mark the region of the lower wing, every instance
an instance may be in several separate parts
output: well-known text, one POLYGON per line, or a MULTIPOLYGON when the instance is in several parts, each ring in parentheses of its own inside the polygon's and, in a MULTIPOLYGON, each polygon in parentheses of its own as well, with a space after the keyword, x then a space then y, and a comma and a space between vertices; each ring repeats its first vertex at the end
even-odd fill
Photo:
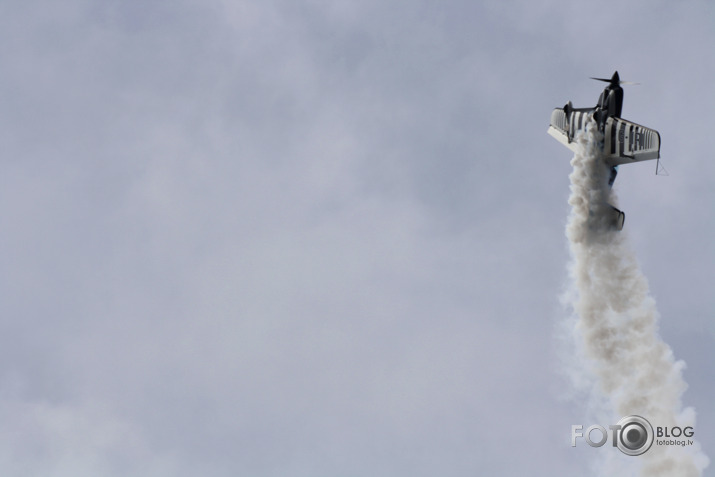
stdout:
POLYGON ((604 131, 604 152, 607 162, 611 165, 617 165, 660 158, 660 134, 656 131, 617 117, 611 117, 606 120, 604 131))

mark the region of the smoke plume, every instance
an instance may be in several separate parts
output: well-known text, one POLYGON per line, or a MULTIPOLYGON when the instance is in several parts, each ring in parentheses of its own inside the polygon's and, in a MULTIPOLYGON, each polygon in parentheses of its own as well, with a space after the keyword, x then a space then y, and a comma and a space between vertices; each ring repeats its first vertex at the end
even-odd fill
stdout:
MULTIPOLYGON (((577 139, 581 149, 572 158, 571 191, 569 202, 571 210, 566 232, 572 258, 570 273, 573 288, 568 300, 576 316, 574 335, 577 339, 576 348, 582 350, 582 358, 589 367, 581 372, 593 374, 592 395, 602 395, 615 424, 621 417, 634 414, 645 417, 654 426, 694 426, 696 439, 695 414, 692 408, 683 409, 681 399, 687 386, 682 376, 684 362, 675 360, 671 349, 660 337, 658 331, 659 316, 646 279, 640 269, 624 233, 613 229, 610 225, 612 208, 607 203, 615 205, 616 197, 608 186, 608 168, 603 161, 598 144, 602 137, 593 121, 577 139)), ((650 450, 638 457, 622 456, 626 459, 637 459, 641 476, 697 477, 709 463, 696 441, 692 446, 665 446, 654 443, 650 450)), ((607 450, 604 446, 598 453, 606 459, 607 450)))

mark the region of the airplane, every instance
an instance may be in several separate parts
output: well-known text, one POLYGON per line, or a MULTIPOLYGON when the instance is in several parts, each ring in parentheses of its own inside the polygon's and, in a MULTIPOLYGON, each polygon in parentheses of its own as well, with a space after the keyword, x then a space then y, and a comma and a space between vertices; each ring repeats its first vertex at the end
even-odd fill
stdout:
MULTIPOLYGON (((609 187, 614 183, 619 165, 660 158, 660 136, 657 131, 639 125, 621 118, 623 99, 623 90, 620 84, 637 84, 620 80, 617 70, 610 79, 600 78, 590 78, 609 83, 600 95, 597 105, 592 108, 574 108, 570 100, 563 108, 557 108, 553 110, 549 127, 547 132, 561 143, 576 153, 579 149, 574 139, 579 131, 585 130, 586 126, 591 119, 595 120, 599 130, 603 135, 603 142, 598 145, 602 151, 604 160, 610 168, 609 187)), ((618 230, 622 230, 625 220, 625 214, 611 205, 612 211, 611 225, 618 230)))

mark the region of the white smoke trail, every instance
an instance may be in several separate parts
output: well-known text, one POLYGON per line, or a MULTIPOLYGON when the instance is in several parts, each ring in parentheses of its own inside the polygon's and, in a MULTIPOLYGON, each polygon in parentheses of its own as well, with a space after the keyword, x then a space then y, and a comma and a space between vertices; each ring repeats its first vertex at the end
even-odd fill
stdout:
MULTIPOLYGON (((614 204, 615 197, 607 185, 609 171, 602 158, 598 144, 602 137, 593 121, 577 139, 581 150, 572 158, 571 191, 569 202, 572 208, 566 232, 572 257, 570 273, 574 289, 569 298, 577 317, 575 335, 581 338, 576 348, 581 348, 595 375, 595 393, 603 393, 616 422, 621 417, 635 414, 647 418, 655 426, 694 426, 695 414, 692 408, 682 409, 681 398, 687 386, 682 377, 683 361, 675 361, 671 348, 658 335, 658 315, 654 301, 649 294, 648 284, 623 233, 609 227, 612 209, 607 203, 614 204)), ((644 455, 627 459, 639 459, 641 476, 698 477, 709 462, 696 441, 692 446, 683 447, 654 445, 644 455)))

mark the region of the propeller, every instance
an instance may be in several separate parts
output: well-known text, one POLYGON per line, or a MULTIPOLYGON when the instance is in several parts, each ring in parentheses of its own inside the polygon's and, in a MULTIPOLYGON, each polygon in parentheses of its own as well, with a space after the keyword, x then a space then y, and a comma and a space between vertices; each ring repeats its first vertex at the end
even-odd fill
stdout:
POLYGON ((613 78, 608 79, 604 78, 597 78, 593 77, 589 78, 592 79, 609 83, 619 85, 639 85, 640 83, 625 81, 620 81, 619 76, 617 70, 612 77, 613 78))

